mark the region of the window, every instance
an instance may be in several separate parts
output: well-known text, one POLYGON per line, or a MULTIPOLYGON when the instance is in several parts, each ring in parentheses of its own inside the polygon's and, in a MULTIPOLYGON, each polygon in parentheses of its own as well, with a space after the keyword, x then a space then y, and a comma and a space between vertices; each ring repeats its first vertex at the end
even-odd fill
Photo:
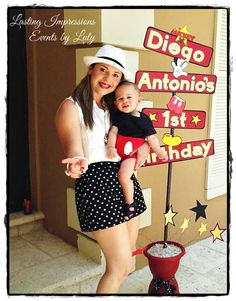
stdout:
POLYGON ((227 33, 227 9, 219 9, 217 12, 216 33, 215 48, 214 47, 215 57, 215 62, 213 72, 217 77, 216 90, 212 98, 210 122, 210 130, 209 137, 214 139, 215 150, 215 154, 208 158, 208 169, 206 185, 206 198, 209 199, 225 194, 227 191, 227 108, 228 110, 227 101, 227 33))

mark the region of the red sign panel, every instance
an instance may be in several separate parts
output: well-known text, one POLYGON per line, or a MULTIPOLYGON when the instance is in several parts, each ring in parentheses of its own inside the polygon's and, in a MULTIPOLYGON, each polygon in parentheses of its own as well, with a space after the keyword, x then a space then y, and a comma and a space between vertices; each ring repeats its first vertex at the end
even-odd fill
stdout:
POLYGON ((136 77, 135 81, 140 91, 147 92, 172 92, 189 93, 212 94, 215 92, 216 82, 217 78, 215 75, 201 74, 193 74, 189 73, 188 75, 184 76, 183 75, 177 78, 170 72, 143 71, 140 70, 136 72, 136 77))
POLYGON ((206 114, 207 113, 203 111, 185 110, 180 114, 177 114, 172 111, 166 109, 150 108, 145 108, 141 111, 149 116, 152 122, 154 127, 159 128, 170 128, 193 129, 203 129, 205 125, 206 114))
POLYGON ((191 41, 187 40, 187 45, 176 40, 177 36, 173 34, 152 27, 148 27, 146 33, 143 45, 146 48, 154 51, 160 53, 173 57, 177 57, 189 62, 206 67, 208 66, 211 60, 213 49, 210 47, 191 41))
POLYGON ((185 142, 180 144, 176 146, 172 146, 168 145, 161 146, 161 148, 167 152, 168 157, 168 161, 164 162, 159 159, 155 153, 151 150, 149 155, 146 161, 145 162, 145 166, 149 166, 162 164, 172 162, 176 162, 195 159, 201 158, 205 158, 214 154, 214 140, 212 139, 206 139, 208 140, 204 140, 185 142))

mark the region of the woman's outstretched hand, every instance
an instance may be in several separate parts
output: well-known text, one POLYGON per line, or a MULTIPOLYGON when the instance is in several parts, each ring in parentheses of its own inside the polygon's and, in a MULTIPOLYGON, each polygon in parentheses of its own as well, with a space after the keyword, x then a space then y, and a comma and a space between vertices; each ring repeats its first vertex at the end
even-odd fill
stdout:
POLYGON ((75 179, 80 177, 83 173, 85 173, 88 167, 88 161, 86 158, 82 157, 74 157, 72 158, 67 158, 62 160, 62 164, 67 164, 67 167, 65 171, 65 174, 70 177, 75 179))

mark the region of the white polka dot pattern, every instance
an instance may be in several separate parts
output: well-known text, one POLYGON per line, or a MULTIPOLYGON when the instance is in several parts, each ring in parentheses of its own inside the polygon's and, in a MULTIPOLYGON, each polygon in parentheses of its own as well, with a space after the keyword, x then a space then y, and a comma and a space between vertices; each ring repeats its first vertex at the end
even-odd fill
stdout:
MULTIPOLYGON (((104 162, 91 163, 88 169, 75 183, 75 198, 78 216, 82 232, 87 232, 99 230, 111 227, 119 224, 125 222, 125 205, 121 187, 118 181, 117 174, 120 164, 120 162, 104 162)), ((146 210, 146 206, 144 201, 142 192, 135 176, 133 174, 132 179, 134 183, 134 200, 136 204, 136 216, 140 214, 146 210)))

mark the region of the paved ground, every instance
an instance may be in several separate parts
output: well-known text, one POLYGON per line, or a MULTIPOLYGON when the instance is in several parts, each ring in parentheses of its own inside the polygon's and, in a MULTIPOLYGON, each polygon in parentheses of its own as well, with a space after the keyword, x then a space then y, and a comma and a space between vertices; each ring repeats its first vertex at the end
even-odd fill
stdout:
MULTIPOLYGON (((9 277, 9 290, 13 294, 95 294, 96 287, 102 272, 102 268, 95 263, 84 257, 78 253, 77 249, 67 244, 57 237, 50 234, 44 230, 39 231, 12 238, 11 237, 9 250, 10 266, 8 273, 9 277)), ((213 243, 211 237, 186 248, 186 253, 181 260, 179 269, 176 274, 176 278, 178 282, 181 294, 225 294, 227 290, 227 237, 225 232, 223 236, 224 241, 217 240, 213 243)), ((138 271, 132 273, 121 287, 120 292, 122 294, 140 295, 147 294, 148 287, 152 277, 148 266, 138 271)))

